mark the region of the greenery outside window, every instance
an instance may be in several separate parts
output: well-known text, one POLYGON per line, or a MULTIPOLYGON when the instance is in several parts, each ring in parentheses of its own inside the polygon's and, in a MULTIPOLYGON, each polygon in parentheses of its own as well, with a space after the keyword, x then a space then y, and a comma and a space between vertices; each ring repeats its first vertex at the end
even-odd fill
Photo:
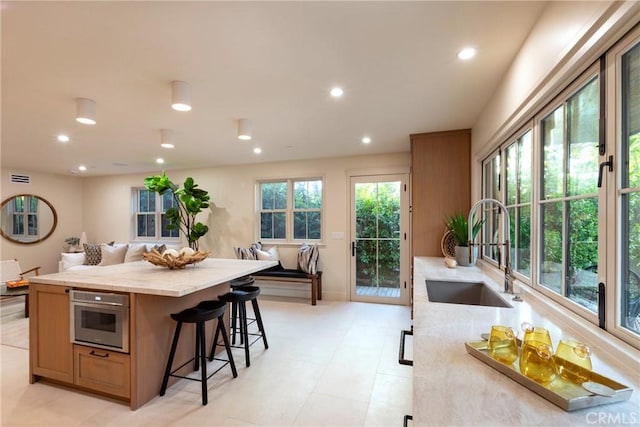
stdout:
POLYGON ((621 57, 621 159, 620 163, 621 173, 621 183, 618 193, 620 208, 620 220, 621 286, 621 307, 619 320, 622 327, 640 334, 640 42, 638 42, 621 57))
POLYGON ((505 168, 506 172, 505 193, 505 205, 509 211, 511 228, 510 233, 510 257, 514 270, 527 277, 531 278, 531 219, 532 185, 531 174, 532 132, 530 128, 514 142, 505 148, 505 168))
POLYGON ((304 241, 320 241, 322 237, 323 185, 322 179, 291 179, 259 182, 258 187, 260 230, 259 240, 304 241))
MULTIPOLYGON (((501 164, 501 157, 500 152, 496 152, 483 162, 483 198, 492 198, 497 200, 501 200, 500 190, 501 164)), ((483 210, 482 217, 485 221, 485 225, 482 229, 482 243, 499 244, 500 235, 499 237, 500 229, 500 214, 498 210, 495 210, 490 214, 483 210)), ((493 261, 497 266, 500 262, 501 252, 501 247, 497 246, 483 245, 481 254, 484 258, 493 261)))
POLYGON ((179 230, 167 230, 166 227, 168 221, 164 213, 170 208, 175 206, 175 200, 171 191, 167 191, 162 195, 148 190, 144 188, 135 188, 133 191, 133 205, 134 239, 141 240, 179 240, 179 230))
POLYGON ((541 177, 540 218, 541 226, 540 269, 539 284, 577 303, 592 312, 597 313, 598 253, 598 191, 597 186, 599 158, 599 77, 595 76, 541 120, 541 177))

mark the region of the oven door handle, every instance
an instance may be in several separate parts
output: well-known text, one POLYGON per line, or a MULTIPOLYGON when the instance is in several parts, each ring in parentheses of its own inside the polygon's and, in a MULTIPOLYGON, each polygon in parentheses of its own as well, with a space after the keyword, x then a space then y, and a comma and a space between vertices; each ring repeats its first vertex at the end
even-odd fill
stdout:
POLYGON ((411 330, 401 330, 400 341, 399 353, 399 357, 398 362, 403 365, 413 366, 413 361, 411 360, 405 359, 404 353, 406 337, 408 335, 413 335, 413 331, 411 330))

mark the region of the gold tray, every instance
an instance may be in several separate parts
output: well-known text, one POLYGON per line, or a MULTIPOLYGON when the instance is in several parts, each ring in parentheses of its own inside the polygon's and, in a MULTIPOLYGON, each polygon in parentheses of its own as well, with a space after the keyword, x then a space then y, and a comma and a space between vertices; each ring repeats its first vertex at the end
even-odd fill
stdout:
POLYGON ((590 407, 625 401, 629 399, 633 391, 630 387, 621 384, 593 371, 590 381, 602 384, 614 390, 613 396, 602 396, 591 393, 578 384, 566 380, 558 376, 549 384, 545 386, 534 381, 520 373, 519 366, 519 359, 510 366, 495 360, 487 354, 487 340, 464 342, 468 353, 522 385, 566 411, 573 411, 590 407))

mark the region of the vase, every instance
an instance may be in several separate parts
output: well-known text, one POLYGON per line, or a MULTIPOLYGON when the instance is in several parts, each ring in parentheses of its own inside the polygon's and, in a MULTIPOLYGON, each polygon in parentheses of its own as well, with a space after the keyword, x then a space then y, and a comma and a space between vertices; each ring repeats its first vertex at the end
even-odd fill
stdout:
POLYGON ((455 246, 456 261, 459 266, 471 266, 475 265, 477 258, 477 247, 473 247, 471 263, 469 260, 469 247, 461 246, 455 246))

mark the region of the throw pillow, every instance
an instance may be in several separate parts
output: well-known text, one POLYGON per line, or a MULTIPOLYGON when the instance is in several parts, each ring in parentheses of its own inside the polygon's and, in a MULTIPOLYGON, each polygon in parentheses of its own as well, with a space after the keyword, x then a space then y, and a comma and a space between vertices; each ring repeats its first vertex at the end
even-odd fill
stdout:
POLYGON ((101 244, 101 262, 97 265, 104 266, 118 264, 123 263, 128 249, 128 245, 113 246, 106 244, 101 244))
POLYGON ((143 260, 143 254, 147 252, 146 244, 130 244, 125 255, 124 260, 125 263, 130 262, 134 262, 143 260))
POLYGON ((252 260, 256 260, 256 256, 254 252, 249 248, 238 248, 234 247, 234 250, 238 259, 252 260))
POLYGON ((157 244, 151 249, 154 250, 155 250, 161 254, 165 253, 164 252, 167 248, 165 244, 157 244))
POLYGON ((278 248, 274 246, 267 251, 258 250, 256 251, 257 259, 260 260, 270 260, 279 261, 280 259, 278 248))
POLYGON ((317 270, 317 265, 319 254, 317 245, 308 245, 307 243, 303 243, 300 248, 298 252, 298 270, 302 271, 309 274, 316 274, 317 270))
MULTIPOLYGON (((84 243, 83 246, 85 254, 85 258, 84 265, 98 265, 101 261, 101 244, 91 243, 84 243)), ((114 241, 107 244, 109 245, 113 245, 114 241)))
POLYGON ((79 265, 83 265, 85 261, 85 252, 79 252, 77 253, 61 253, 62 271, 66 270, 71 267, 79 265))

